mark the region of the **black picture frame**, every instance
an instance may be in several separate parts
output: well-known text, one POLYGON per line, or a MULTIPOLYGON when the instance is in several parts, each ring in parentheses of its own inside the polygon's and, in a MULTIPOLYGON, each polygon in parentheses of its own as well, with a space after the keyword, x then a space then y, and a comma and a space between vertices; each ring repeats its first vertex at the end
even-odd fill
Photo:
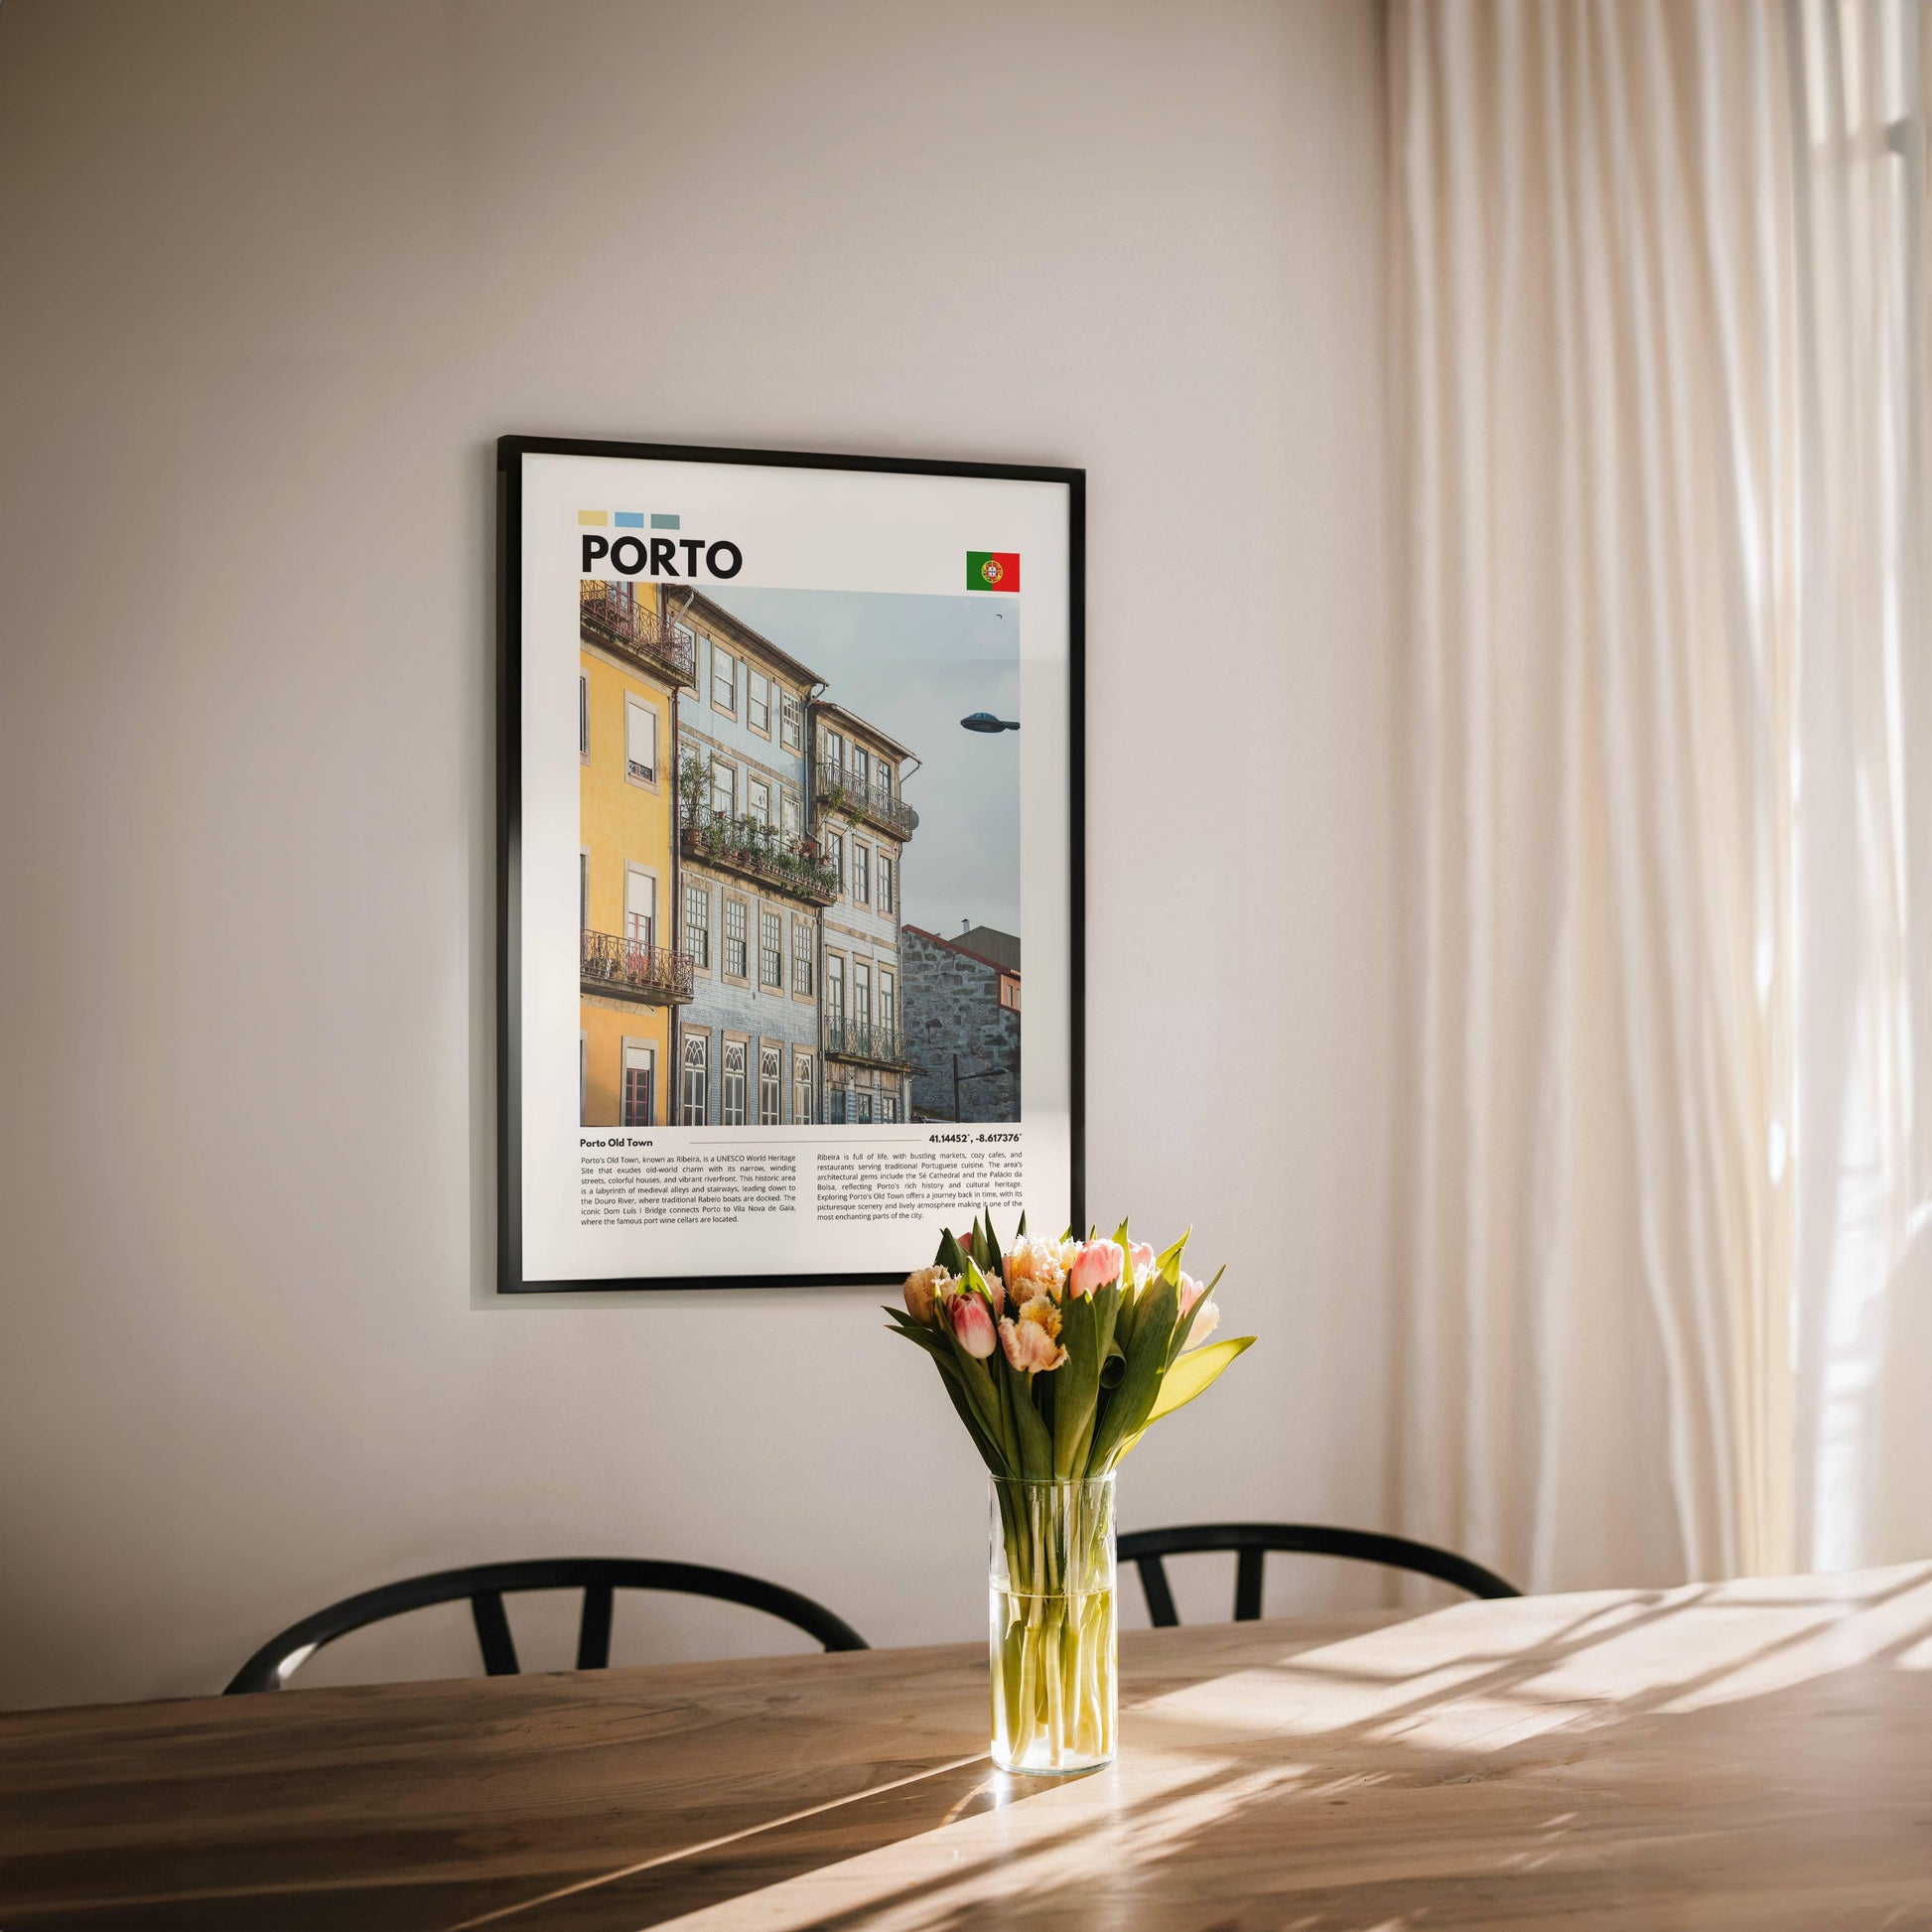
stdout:
POLYGON ((506 1295, 897 1287, 903 1270, 634 1277, 530 1281, 523 1274, 521 1156, 521 935, 522 461, 525 456, 559 455, 1048 483, 1067 488, 1067 743, 1065 749, 1068 842, 1069 1227, 1085 1230, 1085 471, 1078 468, 505 434, 497 440, 496 979, 497 1294, 506 1295))

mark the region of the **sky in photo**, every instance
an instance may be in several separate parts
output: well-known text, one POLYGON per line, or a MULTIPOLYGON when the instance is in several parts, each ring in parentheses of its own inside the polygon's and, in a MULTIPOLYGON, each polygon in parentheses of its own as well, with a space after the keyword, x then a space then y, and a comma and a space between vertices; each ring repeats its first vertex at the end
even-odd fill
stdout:
POLYGON ((905 847, 902 864, 902 920, 946 936, 957 936, 963 921, 1020 934, 1019 734, 967 732, 958 720, 979 710, 1017 720, 1020 689, 1017 600, 991 595, 940 596, 764 589, 706 583, 705 594, 827 680, 822 695, 876 726, 922 760, 903 785, 903 798, 920 813, 920 826, 905 847))

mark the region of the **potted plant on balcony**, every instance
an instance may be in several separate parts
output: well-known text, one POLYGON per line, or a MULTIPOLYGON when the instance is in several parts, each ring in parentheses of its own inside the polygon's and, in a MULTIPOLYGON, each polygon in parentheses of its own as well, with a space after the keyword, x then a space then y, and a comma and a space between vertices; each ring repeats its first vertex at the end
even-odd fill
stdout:
POLYGON ((701 827, 704 822, 704 809, 712 784, 712 775, 709 759, 703 753, 686 753, 679 766, 677 788, 683 822, 689 827, 701 827))

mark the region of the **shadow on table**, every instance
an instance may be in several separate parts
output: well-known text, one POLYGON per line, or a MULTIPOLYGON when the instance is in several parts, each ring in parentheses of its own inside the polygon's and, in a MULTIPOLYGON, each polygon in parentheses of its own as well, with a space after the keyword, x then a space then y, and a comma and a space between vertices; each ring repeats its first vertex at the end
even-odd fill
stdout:
POLYGON ((562 1896, 528 1902, 491 1922, 545 1932, 605 1932, 660 1925, 760 1893, 750 1919, 764 1932, 1000 1926, 1288 1928, 1295 1932, 1421 1932, 1511 1923, 1533 1873, 1536 1922, 1637 1926, 1678 1923, 1692 1898, 1729 1904, 1697 1923, 1778 1928, 1932 1926, 1932 1575, 1921 1569, 1864 1596, 1756 1593, 1745 1584, 1574 1605, 1545 1598, 1531 1643, 1513 1623, 1497 1633, 1494 1654, 1471 1649, 1455 1609, 1282 1658, 1218 1665, 1210 1642, 1195 1669, 1125 1714, 1122 1763, 1089 1781, 1008 1779, 983 1762, 948 1769, 562 1896), (918 1840, 961 1819, 979 1822, 942 1843, 918 1840), (1712 1621, 1738 1612, 1735 1642, 1712 1621), (1764 1641, 1763 1611, 1789 1626, 1764 1641))

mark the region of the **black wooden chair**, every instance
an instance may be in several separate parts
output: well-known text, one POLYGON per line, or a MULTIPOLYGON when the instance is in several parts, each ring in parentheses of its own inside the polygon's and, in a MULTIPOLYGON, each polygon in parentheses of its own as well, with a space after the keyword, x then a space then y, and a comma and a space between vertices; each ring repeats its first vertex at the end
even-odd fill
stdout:
POLYGON ((575 1668, 608 1668, 615 1592, 619 1588, 680 1592, 740 1603, 787 1621, 818 1640, 827 1652, 868 1649, 864 1639, 832 1611, 796 1591, 744 1574, 703 1566, 654 1560, 568 1558, 491 1564, 442 1572, 377 1587, 347 1598, 295 1623, 255 1651, 225 1688, 226 1695, 278 1690, 317 1649, 352 1631, 422 1607, 468 1598, 487 1675, 518 1675, 519 1666, 502 1598, 506 1593, 581 1588, 584 1593, 575 1668))
POLYGON ((1166 1557, 1232 1550, 1238 1553, 1233 1619, 1257 1620, 1261 1617, 1265 1557, 1269 1551, 1332 1556, 1375 1563, 1430 1576, 1484 1598, 1512 1597, 1521 1593, 1495 1574, 1465 1558, 1420 1542, 1381 1533, 1304 1524, 1239 1523, 1185 1526, 1129 1533, 1118 1537, 1118 1557, 1137 1566, 1154 1626, 1177 1626, 1178 1618, 1164 1566, 1166 1557))

